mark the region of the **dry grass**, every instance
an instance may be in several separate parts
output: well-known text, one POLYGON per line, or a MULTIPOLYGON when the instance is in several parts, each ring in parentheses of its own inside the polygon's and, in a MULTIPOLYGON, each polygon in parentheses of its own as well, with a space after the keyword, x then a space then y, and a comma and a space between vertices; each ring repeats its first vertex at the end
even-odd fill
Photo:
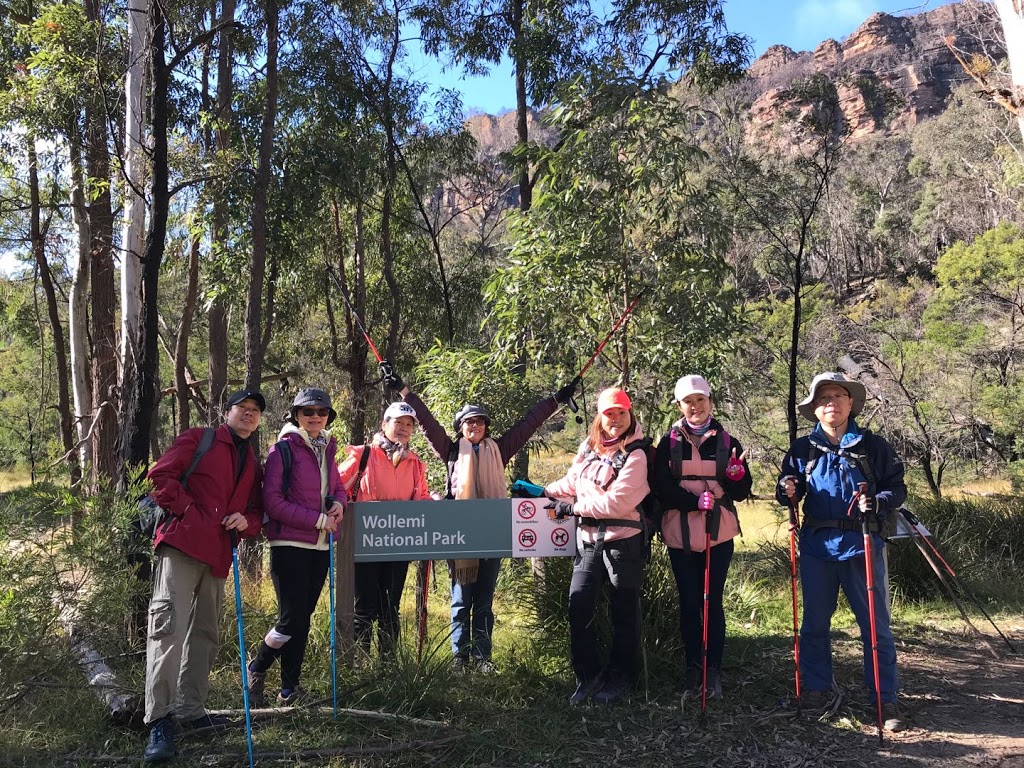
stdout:
POLYGON ((0 472, 0 493, 7 492, 19 488, 28 487, 31 483, 31 477, 28 471, 17 467, 16 469, 0 472))

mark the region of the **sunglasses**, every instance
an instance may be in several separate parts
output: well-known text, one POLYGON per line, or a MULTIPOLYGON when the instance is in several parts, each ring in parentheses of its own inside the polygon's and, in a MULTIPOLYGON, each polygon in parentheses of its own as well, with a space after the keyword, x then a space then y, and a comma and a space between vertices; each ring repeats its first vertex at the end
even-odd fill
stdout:
POLYGON ((303 407, 300 411, 303 416, 308 417, 318 416, 321 417, 329 417, 329 409, 325 408, 317 408, 303 407))

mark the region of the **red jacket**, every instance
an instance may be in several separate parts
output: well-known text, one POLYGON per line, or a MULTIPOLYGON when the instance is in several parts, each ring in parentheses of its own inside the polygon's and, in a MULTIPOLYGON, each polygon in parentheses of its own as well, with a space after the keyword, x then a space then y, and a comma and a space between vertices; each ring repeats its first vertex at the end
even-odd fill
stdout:
POLYGON ((233 482, 237 471, 238 453, 229 427, 223 425, 216 430, 212 447, 201 459, 184 488, 178 480, 190 465, 203 432, 203 428, 192 428, 180 434, 147 474, 154 487, 152 494, 157 503, 172 514, 173 518, 158 532, 153 547, 167 544, 210 566, 213 577, 226 578, 232 565, 230 538, 221 521, 225 516, 238 512, 245 514, 249 526, 238 534, 249 539, 259 535, 263 517, 261 491, 262 469, 251 447, 237 483, 233 482))

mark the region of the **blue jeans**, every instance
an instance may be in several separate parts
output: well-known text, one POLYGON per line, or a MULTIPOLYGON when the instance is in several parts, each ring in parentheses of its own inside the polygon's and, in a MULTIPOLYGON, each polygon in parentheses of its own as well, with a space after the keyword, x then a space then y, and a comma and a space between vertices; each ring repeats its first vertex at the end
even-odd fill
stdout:
POLYGON ((451 645, 453 654, 459 656, 471 656, 490 661, 492 649, 492 635, 494 624, 493 599, 501 562, 500 558, 479 559, 477 579, 471 584, 458 584, 453 580, 451 584, 451 645))
MULTIPOLYGON (((805 690, 829 690, 832 684, 831 619, 837 606, 838 590, 842 588, 859 625, 863 651, 864 681, 872 701, 875 696, 870 620, 866 583, 865 558, 857 557, 842 561, 826 560, 811 556, 802 556, 799 562, 804 605, 800 639, 800 668, 802 685, 805 690)), ((873 554, 874 603, 881 693, 882 702, 895 702, 898 689, 895 647, 884 590, 885 568, 880 548, 874 547, 873 554)))

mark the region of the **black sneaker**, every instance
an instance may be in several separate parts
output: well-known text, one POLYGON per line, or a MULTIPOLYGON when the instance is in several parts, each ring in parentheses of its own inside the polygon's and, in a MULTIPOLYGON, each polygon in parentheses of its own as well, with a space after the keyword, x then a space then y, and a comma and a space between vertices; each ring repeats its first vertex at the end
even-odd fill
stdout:
POLYGON ((192 730, 207 728, 223 729, 232 725, 233 721, 226 716, 217 714, 206 713, 201 716, 190 720, 182 721, 181 725, 183 729, 192 730))
POLYGON ((278 706, 300 706, 307 697, 305 689, 300 685, 292 689, 286 689, 282 688, 276 699, 278 706))
POLYGON ((694 665, 687 668, 684 684, 684 688, 682 694, 682 699, 700 699, 702 691, 702 682, 703 674, 702 667, 698 665, 694 665))
POLYGON ((613 674, 608 676, 598 691, 594 694, 593 699, 596 704, 603 705, 609 705, 617 701, 624 696, 628 689, 628 681, 620 675, 613 674))
POLYGON ((707 670, 707 700, 716 699, 720 700, 723 698, 722 681, 722 674, 719 668, 709 666, 707 670))
POLYGON ((155 763, 167 761, 175 757, 176 752, 174 742, 174 723, 171 717, 163 717, 153 722, 150 729, 148 744, 144 751, 144 763, 155 763))
POLYGON ((907 723, 898 706, 895 702, 882 702, 882 718, 885 729, 894 732, 904 731, 907 727, 907 723))
POLYGON ((831 690, 823 691, 817 690, 801 691, 800 704, 802 715, 819 719, 825 718, 832 713, 835 702, 835 698, 831 690))
POLYGON ((569 698, 570 705, 578 705, 582 704, 590 698, 597 691, 601 688, 602 681, 600 677, 587 681, 578 681, 575 691, 569 698))

